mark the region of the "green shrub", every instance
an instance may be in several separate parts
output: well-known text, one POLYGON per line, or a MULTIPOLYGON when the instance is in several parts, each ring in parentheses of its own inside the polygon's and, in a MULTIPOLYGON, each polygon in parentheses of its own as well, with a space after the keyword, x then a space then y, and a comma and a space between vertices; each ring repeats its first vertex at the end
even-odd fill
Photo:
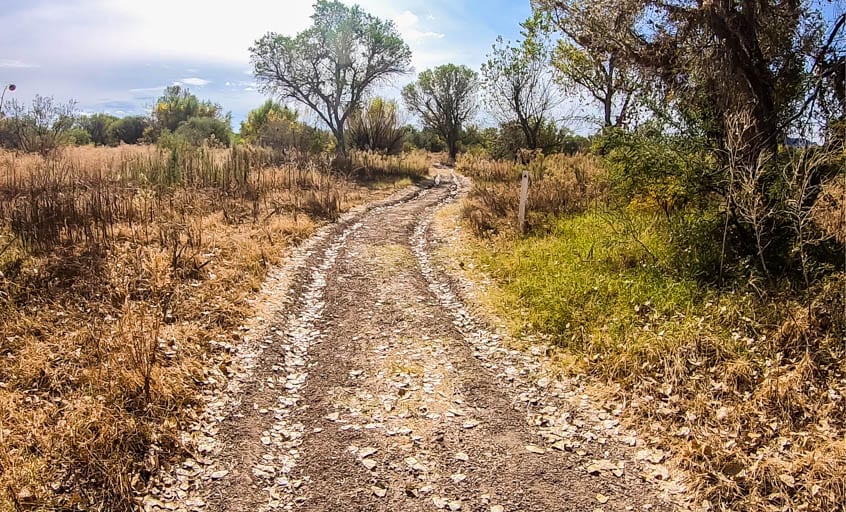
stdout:
POLYGON ((128 116, 117 120, 112 123, 109 128, 109 139, 114 143, 136 144, 142 141, 145 130, 149 127, 150 123, 146 117, 140 116, 128 116))
POLYGON ((218 146, 229 147, 231 140, 231 129, 228 122, 220 119, 209 117, 194 117, 181 124, 173 134, 176 137, 183 140, 187 143, 194 146, 207 145, 214 147, 218 146))

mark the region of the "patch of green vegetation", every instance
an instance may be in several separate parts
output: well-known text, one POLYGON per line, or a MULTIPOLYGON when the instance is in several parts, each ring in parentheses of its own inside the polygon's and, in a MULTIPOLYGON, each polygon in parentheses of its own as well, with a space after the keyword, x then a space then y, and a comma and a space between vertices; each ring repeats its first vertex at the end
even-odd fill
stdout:
POLYGON ((721 295, 692 278, 682 277, 666 270, 666 262, 674 255, 668 241, 669 229, 650 215, 626 214, 628 227, 625 233, 611 226, 621 222, 602 213, 591 212, 558 219, 548 231, 523 238, 501 239, 493 244, 478 244, 474 249, 474 261, 497 281, 501 292, 500 311, 519 329, 530 329, 551 336, 555 345, 598 364, 589 366, 592 371, 628 381, 646 373, 694 347, 694 351, 703 344, 721 347, 719 351, 737 358, 745 351, 743 344, 733 339, 731 326, 736 328, 749 301, 742 295, 721 295))
POLYGON ((661 315, 669 315, 679 312, 690 313, 695 304, 703 300, 703 292, 695 282, 669 277, 649 253, 658 253, 663 245, 657 233, 640 233, 648 238, 641 240, 648 248, 640 247, 638 243, 617 238, 609 228, 606 220, 599 214, 589 213, 558 221, 551 232, 505 243, 509 246, 480 251, 481 262, 488 266, 521 308, 527 311, 527 319, 532 326, 546 332, 559 334, 572 333, 600 322, 617 333, 622 333, 641 317, 642 310, 649 309, 661 315))

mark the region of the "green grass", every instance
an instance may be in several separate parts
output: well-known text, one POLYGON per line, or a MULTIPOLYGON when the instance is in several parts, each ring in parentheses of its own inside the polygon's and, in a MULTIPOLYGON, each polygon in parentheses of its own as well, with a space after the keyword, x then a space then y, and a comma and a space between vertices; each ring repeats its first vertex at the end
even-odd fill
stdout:
MULTIPOLYGON (((610 232, 606 221, 598 214, 585 214, 559 221, 550 233, 507 242, 507 245, 480 251, 480 259, 503 284, 514 305, 529 312, 527 319, 533 327, 549 333, 568 334, 583 328, 605 327, 619 334, 651 315, 674 315, 680 312, 690 314, 703 299, 704 293, 695 282, 670 278, 639 244, 617 238, 610 232)), ((655 240, 648 240, 653 252, 661 245, 655 240)))
POLYGON ((557 219, 547 232, 522 238, 502 239, 493 244, 479 244, 475 249, 475 261, 498 282, 502 296, 498 305, 519 331, 526 329, 550 335, 556 346, 600 364, 590 366, 591 371, 612 378, 622 378, 630 383, 675 359, 682 352, 696 351, 703 344, 722 347, 718 351, 708 350, 710 354, 728 352, 734 357, 742 355, 744 347, 734 339, 746 336, 745 327, 736 328, 745 306, 743 296, 723 297, 694 280, 667 271, 666 264, 670 256, 667 230, 652 216, 625 214, 627 228, 621 231, 619 218, 593 212, 557 219))
POLYGON ((788 291, 761 297, 748 286, 722 290, 687 276, 675 266, 671 230, 660 215, 633 212, 599 213, 595 211, 547 220, 545 229, 526 237, 506 236, 469 243, 464 257, 497 284, 489 291, 500 316, 517 331, 549 335, 553 360, 564 372, 584 374, 621 386, 613 388, 628 406, 627 416, 647 430, 658 427, 659 444, 674 453, 674 463, 687 472, 695 495, 727 510, 770 511, 784 494, 814 510, 840 510, 844 494, 844 408, 840 397, 846 395, 842 338, 828 324, 836 324, 845 276, 835 276, 815 288, 809 307, 788 291), (745 468, 743 473, 725 473, 732 464, 745 468), (787 485, 785 474, 801 484, 787 485))

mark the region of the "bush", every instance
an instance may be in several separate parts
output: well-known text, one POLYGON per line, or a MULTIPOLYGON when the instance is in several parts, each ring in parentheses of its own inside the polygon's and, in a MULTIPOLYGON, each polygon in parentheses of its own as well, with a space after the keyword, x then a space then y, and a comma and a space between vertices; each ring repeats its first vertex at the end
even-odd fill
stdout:
POLYGON ((220 119, 209 117, 193 117, 179 126, 173 134, 178 138, 193 146, 207 145, 213 147, 221 146, 228 147, 231 141, 231 129, 228 122, 220 119))
POLYGON ((686 136, 672 136, 653 129, 648 128, 632 132, 626 132, 622 130, 609 130, 595 140, 592 149, 593 153, 604 154, 613 190, 617 199, 624 204, 634 200, 653 204, 667 216, 694 203, 708 203, 719 190, 720 175, 718 167, 704 141, 686 136))
POLYGON ((397 102, 375 97, 367 107, 356 112, 351 116, 348 126, 348 143, 355 149, 367 151, 374 151, 392 155, 399 154, 404 148, 407 132, 406 128, 400 125, 397 102))
POLYGON ((412 149, 418 149, 435 153, 440 153, 446 151, 446 142, 435 132, 429 128, 419 129, 413 126, 407 126, 406 130, 408 134, 407 145, 412 149))
POLYGON ((113 134, 111 128, 114 123, 118 121, 117 117, 109 114, 101 113, 81 116, 78 121, 79 128, 88 133, 90 142, 96 145, 113 145, 115 141, 112 136, 113 134))
POLYGON ((75 104, 71 102, 67 104, 56 103, 53 98, 40 96, 36 96, 29 107, 12 100, 9 117, 4 119, 3 142, 7 147, 27 152, 37 152, 43 154, 47 154, 55 150, 62 144, 67 142, 67 134, 73 128, 75 120, 75 104))
POLYGON ((67 144, 80 146, 92 144, 93 142, 92 138, 89 132, 81 128, 73 128, 64 135, 62 142, 67 144))
POLYGON ((307 125, 298 121, 298 113, 277 102, 269 99, 260 107, 249 112, 247 118, 241 125, 240 135, 243 141, 248 143, 284 151, 293 150, 310 154, 320 153, 331 148, 333 138, 328 132, 307 125))
POLYGON ((140 116, 129 116, 116 120, 109 128, 109 139, 114 143, 137 144, 142 140, 145 130, 149 127, 150 123, 146 117, 140 116))

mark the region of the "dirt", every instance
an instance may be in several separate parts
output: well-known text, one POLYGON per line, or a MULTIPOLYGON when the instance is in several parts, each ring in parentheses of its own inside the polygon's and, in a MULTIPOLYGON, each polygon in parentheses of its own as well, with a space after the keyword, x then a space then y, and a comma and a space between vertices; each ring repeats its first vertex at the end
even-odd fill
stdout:
POLYGON ((595 402, 580 383, 550 373, 542 348, 510 337, 469 311, 463 291, 472 286, 443 267, 434 256, 439 245, 451 242, 430 226, 435 213, 462 197, 467 181, 445 169, 435 170, 442 178, 413 187, 382 202, 349 214, 302 246, 268 282, 259 305, 262 312, 231 347, 234 362, 228 375, 216 375, 229 383, 204 397, 208 405, 184 436, 185 449, 194 455, 160 475, 141 504, 148 510, 422 511, 426 510, 515 511, 675 510, 685 508, 683 487, 672 480, 664 454, 619 422, 622 411, 595 402))

